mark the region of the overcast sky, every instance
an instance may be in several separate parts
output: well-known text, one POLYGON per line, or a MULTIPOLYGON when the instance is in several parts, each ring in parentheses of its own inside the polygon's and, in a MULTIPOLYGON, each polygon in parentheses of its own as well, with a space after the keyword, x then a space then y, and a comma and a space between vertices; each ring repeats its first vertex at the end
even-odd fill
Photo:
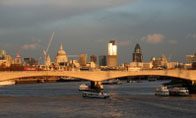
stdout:
POLYGON ((193 54, 196 50, 196 0, 0 0, 0 49, 4 49, 13 56, 18 52, 24 57, 33 57, 38 58, 43 55, 41 50, 46 49, 50 38, 53 32, 55 32, 54 39, 49 50, 49 54, 54 57, 59 47, 60 43, 63 43, 64 48, 68 55, 76 55, 82 53, 94 54, 99 55, 107 54, 107 43, 111 40, 117 40, 118 44, 118 53, 120 62, 129 62, 132 57, 132 53, 136 44, 139 43, 142 49, 145 60, 149 60, 153 56, 159 56, 164 54, 173 60, 183 61, 186 54, 193 54))

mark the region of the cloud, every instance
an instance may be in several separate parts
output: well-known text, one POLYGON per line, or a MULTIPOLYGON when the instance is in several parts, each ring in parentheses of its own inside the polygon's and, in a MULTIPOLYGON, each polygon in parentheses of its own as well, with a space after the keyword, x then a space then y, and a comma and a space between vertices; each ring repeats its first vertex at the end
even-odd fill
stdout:
MULTIPOLYGON (((59 1, 51 0, 1 0, 1 5, 8 6, 38 6, 42 5, 55 6, 64 6, 71 7, 75 6, 75 7, 79 6, 77 7, 84 6, 90 6, 88 7, 93 6, 91 7, 100 6, 110 6, 110 5, 112 6, 116 4, 120 4, 126 2, 130 2, 130 1, 130 0, 106 0, 101 1, 97 0, 84 0, 86 1, 80 0, 57 0, 59 1)), ((131 0, 132 2, 133 1, 135 0, 131 0)))
POLYGON ((187 39, 196 39, 196 33, 191 33, 187 35, 186 38, 187 39))
POLYGON ((173 44, 174 45, 178 43, 177 40, 169 40, 168 42, 169 44, 173 44))
POLYGON ((26 50, 34 50, 38 48, 39 46, 39 45, 36 41, 35 43, 27 44, 23 44, 25 45, 21 46, 21 49, 26 50))
POLYGON ((150 34, 146 36, 142 37, 142 40, 152 44, 157 44, 163 42, 163 41, 165 38, 165 36, 161 34, 159 34, 153 33, 155 34, 150 34))

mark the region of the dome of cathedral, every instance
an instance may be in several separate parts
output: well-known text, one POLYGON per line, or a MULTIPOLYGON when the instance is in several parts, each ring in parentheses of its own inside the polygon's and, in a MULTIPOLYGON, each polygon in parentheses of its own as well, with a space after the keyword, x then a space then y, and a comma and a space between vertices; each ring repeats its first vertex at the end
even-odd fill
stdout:
POLYGON ((66 53, 63 49, 62 43, 57 53, 57 56, 64 55, 66 55, 66 53))
POLYGON ((62 43, 57 53, 57 55, 55 61, 58 65, 60 63, 64 63, 68 62, 68 58, 66 53, 63 48, 62 43))

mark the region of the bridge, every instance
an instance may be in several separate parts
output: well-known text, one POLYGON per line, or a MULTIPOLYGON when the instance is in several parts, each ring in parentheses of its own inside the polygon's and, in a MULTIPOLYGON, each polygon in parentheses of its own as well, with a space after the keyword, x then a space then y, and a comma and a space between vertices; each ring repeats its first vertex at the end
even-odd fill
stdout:
POLYGON ((192 82, 192 84, 196 84, 196 70, 186 70, 177 69, 173 70, 150 70, 132 71, 10 71, 0 72, 0 82, 5 81, 12 80, 16 80, 20 78, 37 77, 54 77, 52 76, 59 77, 64 77, 62 76, 69 77, 78 78, 82 79, 96 82, 100 82, 106 80, 118 78, 122 77, 135 76, 160 76, 175 77, 175 78, 187 80, 192 82))

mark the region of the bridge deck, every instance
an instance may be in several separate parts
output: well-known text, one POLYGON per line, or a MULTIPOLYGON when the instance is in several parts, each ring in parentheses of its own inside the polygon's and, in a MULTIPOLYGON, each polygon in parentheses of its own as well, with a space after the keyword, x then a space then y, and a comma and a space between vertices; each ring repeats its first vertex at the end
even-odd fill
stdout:
POLYGON ((146 76, 150 75, 155 76, 153 75, 160 76, 166 76, 180 78, 196 82, 196 70, 143 70, 141 71, 12 71, 0 72, 0 81, 15 80, 19 78, 32 77, 51 76, 66 76, 70 77, 79 78, 92 81, 101 81, 116 78, 130 76, 146 76))

